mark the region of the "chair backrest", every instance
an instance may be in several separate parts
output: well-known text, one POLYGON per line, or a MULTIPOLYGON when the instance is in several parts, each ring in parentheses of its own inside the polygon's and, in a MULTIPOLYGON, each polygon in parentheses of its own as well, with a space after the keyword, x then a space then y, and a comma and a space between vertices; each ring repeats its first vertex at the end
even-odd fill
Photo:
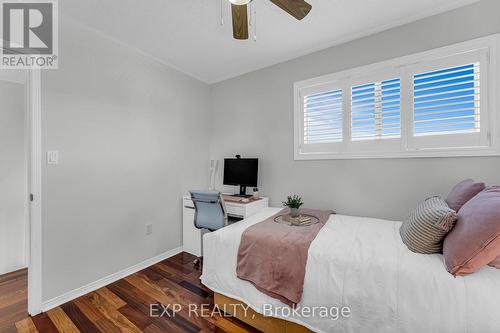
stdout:
POLYGON ((211 231, 217 230, 227 225, 227 215, 224 202, 220 192, 208 191, 190 191, 191 197, 195 207, 195 214, 194 223, 196 228, 203 229, 207 229, 211 231))

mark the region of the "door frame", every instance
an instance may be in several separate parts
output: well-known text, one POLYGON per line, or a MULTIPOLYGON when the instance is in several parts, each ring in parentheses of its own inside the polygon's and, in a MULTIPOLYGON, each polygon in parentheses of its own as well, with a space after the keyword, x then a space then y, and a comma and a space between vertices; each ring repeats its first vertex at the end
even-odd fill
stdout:
POLYGON ((42 201, 42 126, 41 122, 42 118, 41 105, 41 73, 39 69, 31 69, 27 71, 26 89, 28 118, 27 124, 28 142, 28 184, 29 220, 28 232, 29 234, 29 249, 27 257, 28 269, 28 312, 31 316, 41 313, 42 301, 42 209, 41 205, 42 201))
POLYGON ((25 262, 28 269, 28 293, 27 297, 28 309, 28 313, 33 316, 42 312, 42 193, 42 116, 41 93, 41 69, 34 68, 25 70, 25 133, 24 137, 25 157, 25 183, 24 187, 25 197, 24 213, 25 231, 25 262))

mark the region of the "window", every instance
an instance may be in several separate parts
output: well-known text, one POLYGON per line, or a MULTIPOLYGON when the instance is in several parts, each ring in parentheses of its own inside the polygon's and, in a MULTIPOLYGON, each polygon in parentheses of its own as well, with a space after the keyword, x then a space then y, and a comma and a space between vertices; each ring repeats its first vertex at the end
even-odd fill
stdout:
POLYGON ((492 36, 456 45, 342 72, 296 83, 294 87, 295 103, 295 159, 421 157, 500 155, 497 124, 498 112, 496 70, 499 66, 497 57, 499 36, 492 36))
POLYGON ((389 80, 376 82, 355 86, 351 88, 351 134, 352 140, 370 140, 392 138, 399 138, 401 134, 400 78, 389 80))
POLYGON ((343 138, 342 128, 343 126, 342 90, 334 90, 315 94, 308 95, 304 97, 304 142, 307 144, 312 144, 334 142, 341 142, 343 138))
POLYGON ((414 74, 413 79, 414 86, 413 93, 414 97, 413 106, 414 112, 413 119, 415 136, 432 135, 441 135, 457 133, 472 133, 480 131, 480 63, 475 63, 466 65, 419 74, 414 74))

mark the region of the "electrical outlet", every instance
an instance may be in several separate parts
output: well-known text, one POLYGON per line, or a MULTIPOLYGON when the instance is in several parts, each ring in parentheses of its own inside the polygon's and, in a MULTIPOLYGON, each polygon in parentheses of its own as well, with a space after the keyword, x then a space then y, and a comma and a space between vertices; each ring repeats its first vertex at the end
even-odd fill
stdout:
POLYGON ((146 227, 146 235, 151 235, 153 231, 153 225, 151 224, 147 224, 146 227))

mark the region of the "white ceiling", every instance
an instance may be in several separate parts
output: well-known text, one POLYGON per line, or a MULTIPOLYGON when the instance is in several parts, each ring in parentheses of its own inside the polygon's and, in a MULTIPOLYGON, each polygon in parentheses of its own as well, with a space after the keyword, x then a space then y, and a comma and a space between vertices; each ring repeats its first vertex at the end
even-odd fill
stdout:
POLYGON ((337 44, 354 39, 468 4, 478 0, 306 0, 314 6, 309 15, 299 22, 267 0, 254 0, 257 13, 257 41, 237 41, 232 38, 230 7, 228 0, 222 0, 225 25, 220 26, 221 8, 220 0, 65 0, 59 2, 61 13, 106 35, 138 49, 151 56, 207 83, 212 83, 275 64, 337 44))

